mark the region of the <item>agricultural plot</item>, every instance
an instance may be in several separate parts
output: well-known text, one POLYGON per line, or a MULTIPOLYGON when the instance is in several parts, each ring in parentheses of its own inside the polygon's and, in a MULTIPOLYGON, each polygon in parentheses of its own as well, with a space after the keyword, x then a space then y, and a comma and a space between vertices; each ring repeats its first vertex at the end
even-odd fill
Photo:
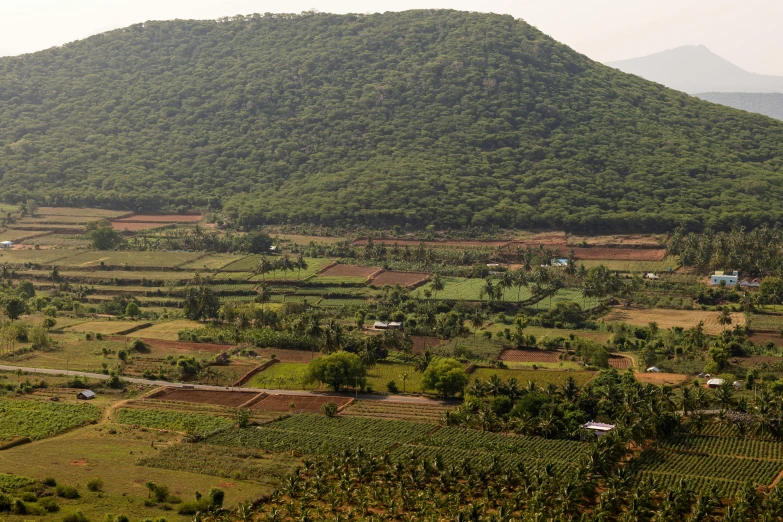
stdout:
POLYGON ((574 302, 580 305, 583 310, 590 310, 600 305, 601 301, 596 298, 585 298, 581 290, 572 288, 566 288, 557 291, 552 297, 545 297, 534 304, 530 307, 539 310, 549 310, 559 303, 574 302))
POLYGON ((218 270, 230 264, 245 258, 246 256, 236 254, 222 253, 211 253, 189 262, 180 265, 180 268, 198 270, 218 270))
POLYGON ((721 325, 718 321, 720 313, 718 312, 687 310, 650 309, 628 308, 614 308, 611 312, 602 318, 606 322, 623 322, 634 325, 645 326, 652 322, 656 322, 660 328, 668 329, 677 326, 687 329, 697 326, 699 322, 703 322, 704 333, 717 335, 725 329, 738 325, 743 326, 745 322, 744 314, 736 312, 731 314, 732 321, 730 325, 721 325))
POLYGON ((578 263, 583 264, 587 269, 601 265, 612 271, 631 273, 646 272, 672 272, 676 270, 680 267, 679 257, 671 256, 660 260, 619 260, 611 259, 589 260, 579 260, 578 263))
POLYGON ((156 400, 182 402, 201 404, 209 404, 232 407, 238 407, 244 404, 258 395, 257 391, 220 391, 190 390, 178 388, 167 388, 162 394, 157 395, 150 399, 152 401, 156 400))
POLYGON ((54 263, 74 254, 74 250, 64 250, 13 250, 0 252, 0 264, 5 263, 12 265, 23 265, 27 263, 46 265, 54 263))
POLYGON ((147 328, 142 329, 134 333, 134 336, 153 339, 171 340, 174 341, 178 340, 178 332, 188 328, 199 328, 204 325, 196 321, 182 319, 155 324, 147 328))
POLYGON ((259 286, 257 284, 245 283, 228 283, 224 284, 214 284, 210 286, 217 294, 243 294, 247 295, 255 293, 255 289, 259 286))
POLYGON ((538 340, 546 337, 550 339, 560 337, 568 339, 571 335, 601 343, 608 341, 611 336, 611 333, 597 331, 551 328, 535 326, 528 326, 523 333, 534 335, 538 340))
MULTIPOLYGON (((484 299, 481 292, 486 283, 484 279, 478 278, 442 277, 444 285, 444 289, 438 292, 433 291, 431 282, 414 291, 413 295, 418 298, 424 298, 424 290, 429 290, 432 294, 432 299, 445 300, 449 300, 480 301, 484 299)), ((532 296, 530 289, 526 287, 522 287, 519 289, 514 287, 504 290, 502 300, 509 302, 516 302, 529 300, 532 296)), ((493 280, 493 284, 497 284, 498 280, 493 280)))
POLYGON ((742 457, 722 456, 703 453, 694 453, 678 451, 648 450, 637 458, 635 464, 644 474, 667 481, 675 478, 693 479, 707 486, 716 485, 723 494, 732 494, 747 481, 760 485, 770 485, 783 468, 783 462, 742 457))
POLYGON ((0 399, 0 442, 16 437, 25 437, 35 440, 42 439, 98 419, 100 412, 99 408, 92 405, 81 405, 47 402, 25 399, 0 399))
POLYGON ((535 363, 555 363, 559 362, 562 351, 550 351, 531 349, 509 349, 503 351, 500 356, 500 360, 508 362, 535 363))
POLYGON ((138 465, 147 467, 189 472, 231 479, 250 480, 275 486, 300 462, 298 458, 283 454, 271 454, 267 452, 248 448, 241 449, 203 444, 174 444, 163 449, 157 454, 139 460, 138 465))
POLYGON ((142 408, 122 408, 117 412, 116 421, 121 424, 137 425, 152 428, 197 433, 208 433, 231 427, 234 422, 225 418, 212 415, 165 410, 161 410, 142 408))
MULTIPOLYGON (((241 258, 222 267, 222 270, 233 272, 249 272, 256 269, 261 259, 261 256, 255 255, 249 255, 241 258)), ((271 263, 274 259, 270 257, 270 261, 271 263)))
POLYGON ((210 276, 215 280, 247 280, 254 275, 249 272, 220 272, 210 276))
POLYGON ((88 332, 97 333, 104 335, 120 335, 134 328, 143 326, 145 323, 130 321, 89 321, 77 324, 69 328, 70 331, 86 333, 88 332))
POLYGON ((367 280, 367 278, 350 276, 323 276, 319 275, 315 277, 315 281, 330 284, 338 285, 342 284, 351 285, 357 285, 364 284, 367 280))
POLYGON ((631 357, 617 356, 610 356, 608 363, 610 367, 615 368, 619 370, 625 370, 629 369, 633 367, 633 360, 631 357))
POLYGON ((39 231, 39 232, 21 230, 11 229, 7 229, 0 232, 0 241, 7 241, 20 242, 28 239, 32 239, 38 237, 48 235, 48 232, 39 231))
POLYGON ((174 268, 200 258, 204 254, 196 252, 169 252, 147 251, 114 252, 100 251, 90 251, 77 254, 60 261, 60 265, 66 268, 70 267, 87 268, 101 266, 101 263, 109 267, 163 268, 174 268))
POLYGON ((318 383, 306 384, 307 364, 291 363, 283 363, 275 364, 252 377, 250 381, 244 385, 249 388, 259 388, 289 390, 318 389, 318 383))
POLYGON ((319 277, 337 278, 341 277, 356 278, 363 280, 365 280, 375 273, 381 271, 381 267, 340 264, 337 264, 319 273, 319 277))
POLYGON ((89 247, 90 242, 84 235, 68 234, 52 234, 45 232, 40 235, 20 241, 20 244, 44 247, 58 247, 74 249, 84 249, 89 247))
POLYGON ((769 314, 753 313, 749 315, 749 324, 751 329, 756 330, 764 330, 778 332, 783 326, 783 314, 769 314))
POLYGON ((572 377, 580 387, 587 383, 595 374, 595 372, 587 371, 524 370, 511 369, 477 368, 471 375, 471 383, 478 379, 486 381, 494 374, 498 376, 501 380, 506 381, 512 377, 516 379, 520 384, 525 385, 529 382, 535 384, 538 388, 543 388, 550 384, 554 384, 558 386, 563 386, 568 378, 572 377))
POLYGON ((135 222, 130 222, 112 221, 112 228, 122 232, 126 231, 131 232, 135 232, 145 230, 149 230, 163 227, 168 225, 164 223, 135 222))
POLYGON ((87 208, 65 207, 39 207, 37 214, 44 217, 60 216, 64 217, 81 216, 94 220, 118 218, 128 215, 128 211, 87 208))
POLYGON ((369 418, 389 420, 401 420, 434 424, 439 424, 445 412, 454 408, 430 402, 414 403, 403 403, 395 402, 359 400, 344 410, 341 415, 346 416, 355 416, 369 418))
POLYGON ((406 286, 412 286, 422 282, 429 278, 429 274, 424 272, 403 272, 386 270, 373 278, 370 282, 372 285, 380 287, 387 285, 393 286, 397 285, 406 286))
MULTIPOLYGON (((182 284, 188 283, 196 273, 188 271, 122 270, 80 270, 60 270, 60 276, 69 281, 76 282, 103 284, 110 284, 119 281, 123 282, 127 281, 138 282, 151 281, 167 283, 182 284)), ((20 275, 28 274, 32 277, 47 279, 49 275, 49 271, 37 270, 31 270, 20 273, 20 275)))
POLYGON ((199 221, 202 219, 202 215, 179 214, 153 215, 136 214, 128 217, 124 217, 116 220, 118 222, 138 222, 161 223, 194 223, 199 221))
POLYGON ((367 376, 367 383, 374 391, 387 392, 387 384, 392 380, 401 392, 414 393, 418 393, 423 392, 422 379, 422 373, 416 371, 413 365, 381 361, 373 367, 368 369, 367 376))
MULTIPOLYGON (((301 281, 313 276, 324 267, 333 261, 327 258, 304 258, 309 268, 303 269, 296 269, 285 272, 281 270, 272 270, 263 274, 259 274, 251 278, 251 281, 260 281, 264 280, 271 281, 301 281)), ((275 258, 270 258, 271 263, 275 261, 275 258)), ((231 268, 227 267, 223 270, 228 270, 231 268)), ((254 266, 253 267, 257 266, 258 260, 254 266)))
POLYGON ((330 307, 341 307, 362 306, 368 302, 364 299, 335 299, 331 298, 327 299, 325 298, 317 301, 317 306, 329 308, 330 307))
POLYGON ((401 421, 392 421, 351 417, 341 417, 329 418, 322 415, 300 414, 253 429, 234 429, 215 434, 206 438, 205 442, 209 444, 244 447, 280 452, 293 452, 305 454, 334 453, 349 449, 353 451, 360 447, 373 454, 381 454, 391 449, 393 445, 410 443, 422 438, 433 428, 427 424, 401 421))
POLYGON ((730 456, 769 460, 777 460, 783 462, 783 443, 770 440, 764 440, 739 437, 721 437, 697 435, 688 435, 684 436, 676 436, 659 443, 660 448, 670 450, 720 456, 730 456))
POLYGON ((273 395, 268 395, 258 402, 251 406, 251 410, 267 411, 271 412, 314 413, 320 412, 323 405, 329 402, 336 404, 338 407, 342 407, 351 402, 350 398, 339 396, 323 396, 293 395, 275 394, 273 395))

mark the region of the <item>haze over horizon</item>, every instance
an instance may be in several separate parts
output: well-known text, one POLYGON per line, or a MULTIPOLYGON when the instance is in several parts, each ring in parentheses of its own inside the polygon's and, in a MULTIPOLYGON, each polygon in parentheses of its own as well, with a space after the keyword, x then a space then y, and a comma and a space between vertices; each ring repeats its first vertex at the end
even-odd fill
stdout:
POLYGON ((489 4, 475 0, 432 0, 424 5, 419 1, 375 2, 371 5, 357 0, 293 0, 282 5, 276 2, 244 0, 138 0, 132 4, 116 0, 30 0, 23 2, 7 2, 0 6, 0 56, 25 54, 60 45, 106 31, 150 20, 162 20, 180 18, 212 19, 237 14, 276 12, 298 13, 312 8, 334 13, 396 11, 425 8, 443 8, 509 14, 525 20, 556 39, 597 61, 608 62, 644 56, 684 45, 705 45, 718 55, 750 72, 772 75, 783 75, 783 63, 777 58, 783 51, 783 35, 778 31, 777 20, 783 18, 783 4, 765 0, 748 0, 740 5, 732 0, 692 0, 686 4, 677 0, 665 0, 645 6, 614 0, 597 0, 588 4, 577 0, 554 0, 546 3, 529 0, 498 0, 489 4))

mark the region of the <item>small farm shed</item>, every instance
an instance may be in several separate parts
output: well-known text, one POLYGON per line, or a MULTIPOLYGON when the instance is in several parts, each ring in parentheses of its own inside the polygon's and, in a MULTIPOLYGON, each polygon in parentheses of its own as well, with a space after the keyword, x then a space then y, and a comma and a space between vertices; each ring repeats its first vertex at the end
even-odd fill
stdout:
POLYGON ((606 434, 610 431, 615 428, 615 425, 590 421, 583 425, 582 427, 592 432, 596 435, 600 437, 606 434))
POLYGON ((734 271, 730 274, 725 273, 722 271, 717 271, 711 276, 710 281, 712 285, 719 285, 723 283, 727 286, 735 286, 738 282, 738 272, 734 271))
POLYGON ((657 274, 653 273, 649 273, 645 274, 644 278, 650 280, 659 280, 660 278, 657 274))
POLYGON ((375 321, 373 325, 374 329, 388 329, 389 327, 389 323, 380 321, 375 321))
POLYGON ((3 241, 1 242, 0 243, 0 249, 7 249, 13 247, 14 243, 11 241, 3 241))
POLYGON ((94 398, 96 396, 94 392, 90 390, 83 390, 77 394, 77 399, 84 400, 90 400, 94 398))
POLYGON ((647 368, 646 372, 657 373, 661 372, 660 371, 660 369, 656 366, 652 366, 648 368, 647 368))
POLYGON ((724 379, 716 378, 712 378, 707 381, 707 386, 710 388, 718 388, 722 386, 725 382, 724 379))
POLYGON ((738 284, 743 288, 759 288, 761 283, 762 282, 758 279, 744 279, 738 284))

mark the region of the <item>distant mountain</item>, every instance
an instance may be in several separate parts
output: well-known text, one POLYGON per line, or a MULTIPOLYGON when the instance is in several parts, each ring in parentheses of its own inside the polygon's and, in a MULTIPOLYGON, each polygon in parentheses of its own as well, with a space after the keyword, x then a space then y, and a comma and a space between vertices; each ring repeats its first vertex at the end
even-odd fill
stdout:
POLYGON ((779 120, 783 120, 783 94, 779 93, 721 93, 711 92, 695 94, 701 99, 735 108, 768 116, 779 120))
POLYGON ((607 63, 611 67, 664 85, 671 88, 693 94, 697 93, 730 92, 759 93, 783 92, 783 77, 762 75, 749 72, 731 63, 712 52, 704 46, 685 46, 638 58, 607 63))

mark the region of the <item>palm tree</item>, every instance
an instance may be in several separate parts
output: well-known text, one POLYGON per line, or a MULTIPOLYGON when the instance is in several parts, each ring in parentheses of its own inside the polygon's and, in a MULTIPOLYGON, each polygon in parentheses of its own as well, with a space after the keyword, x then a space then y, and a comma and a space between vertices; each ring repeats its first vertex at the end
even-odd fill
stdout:
POLYGON ((521 303, 521 287, 528 287, 529 283, 526 276, 525 272, 521 270, 515 270, 513 276, 513 285, 517 288, 518 292, 518 305, 522 304, 521 303))
POLYGON ((264 308, 264 304, 270 301, 271 297, 268 287, 264 283, 256 288, 256 293, 255 302, 262 305, 262 309, 264 308))
POLYGON ((53 265, 49 275, 52 281, 54 287, 61 279, 60 273, 58 268, 57 265, 53 265))
POLYGON ((471 325, 474 329, 474 339, 476 336, 477 330, 485 325, 484 320, 480 314, 477 309, 470 318, 471 325))
POLYGON ((437 299, 437 293, 445 289, 445 285, 439 273, 435 273, 431 280, 431 288, 434 293, 434 298, 437 299))
POLYGON ((262 281, 266 280, 265 279, 265 273, 272 269, 274 265, 265 257, 267 256, 262 256, 254 272, 262 275, 262 281))
POLYGON ((724 307, 721 312, 718 319, 719 324, 724 327, 725 331, 726 327, 732 323, 732 318, 730 313, 727 307, 724 307))
POLYGON ((480 291, 480 297, 486 296, 488 304, 489 303, 493 302, 495 297, 495 287, 493 283, 491 278, 487 277, 485 280, 485 282, 480 291))
POLYGON ((301 280, 301 270, 303 269, 307 270, 309 266, 304 257, 301 253, 294 264, 298 270, 298 274, 297 278, 301 280))

